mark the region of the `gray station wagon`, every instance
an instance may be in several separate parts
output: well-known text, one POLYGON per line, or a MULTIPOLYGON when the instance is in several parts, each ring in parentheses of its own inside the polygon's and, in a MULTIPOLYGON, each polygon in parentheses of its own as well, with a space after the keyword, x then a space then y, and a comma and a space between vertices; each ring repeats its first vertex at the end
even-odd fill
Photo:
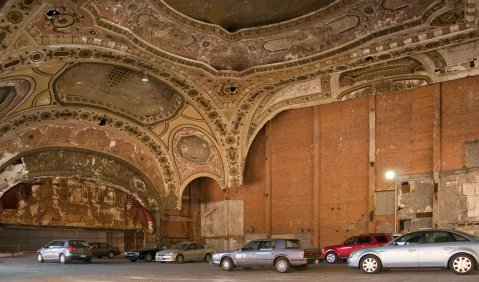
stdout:
POLYGON ((287 272, 293 267, 303 267, 307 266, 307 260, 304 256, 304 251, 301 247, 300 241, 296 239, 261 239, 251 241, 241 248, 227 252, 214 254, 210 262, 211 265, 221 266, 223 270, 230 271, 235 267, 275 267, 278 272, 282 273, 287 272))
POLYGON ((89 244, 85 241, 81 240, 53 240, 41 248, 37 252, 37 259, 39 262, 43 262, 47 260, 51 260, 60 261, 60 263, 64 264, 70 261, 76 260, 80 260, 88 263, 91 262, 92 256, 89 244))

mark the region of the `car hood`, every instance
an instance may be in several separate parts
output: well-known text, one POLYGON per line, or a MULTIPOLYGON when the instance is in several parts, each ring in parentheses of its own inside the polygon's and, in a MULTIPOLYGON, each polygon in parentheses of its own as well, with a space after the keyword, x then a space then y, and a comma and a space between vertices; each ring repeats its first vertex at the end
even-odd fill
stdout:
POLYGON ((323 247, 324 250, 333 249, 334 249, 346 246, 347 245, 339 244, 337 245, 332 245, 323 247))

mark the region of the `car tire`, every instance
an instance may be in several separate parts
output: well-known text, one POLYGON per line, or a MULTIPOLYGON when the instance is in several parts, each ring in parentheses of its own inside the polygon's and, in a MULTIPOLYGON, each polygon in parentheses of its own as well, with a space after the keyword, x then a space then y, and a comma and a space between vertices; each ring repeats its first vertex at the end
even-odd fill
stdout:
POLYGON ((329 251, 331 252, 327 252, 325 256, 326 261, 330 264, 334 264, 338 262, 338 256, 335 252, 329 251))
POLYGON ((108 256, 109 259, 113 259, 115 257, 115 253, 111 251, 110 251, 107 256, 108 256))
POLYGON ((368 255, 366 256, 360 260, 360 267, 363 271, 364 272, 368 274, 376 274, 380 272, 382 268, 382 264, 380 260, 377 256, 372 255, 368 255))
POLYGON ((234 264, 231 258, 227 257, 226 257, 221 260, 221 266, 224 271, 232 271, 234 267, 234 264))
POLYGON ((176 263, 180 264, 184 263, 184 256, 180 254, 178 255, 177 255, 175 259, 176 263))
POLYGON ((205 253, 204 260, 206 262, 210 262, 212 258, 211 254, 207 253, 206 255, 205 253))
POLYGON ((285 273, 290 271, 291 265, 288 259, 284 257, 279 257, 274 261, 274 265, 277 271, 281 273, 285 273))
POLYGON ((43 257, 41 253, 39 253, 38 252, 37 257, 38 262, 43 263, 44 261, 43 257))
POLYGON ((153 260, 153 256, 150 254, 146 254, 145 257, 145 261, 147 262, 151 262, 153 260))
POLYGON ((475 261, 470 255, 466 254, 457 254, 452 257, 451 258, 449 262, 449 268, 456 274, 462 275, 469 274, 476 268, 475 261))
POLYGON ((67 259, 65 255, 64 254, 60 254, 59 258, 60 262, 60 263, 65 264, 67 263, 67 259))

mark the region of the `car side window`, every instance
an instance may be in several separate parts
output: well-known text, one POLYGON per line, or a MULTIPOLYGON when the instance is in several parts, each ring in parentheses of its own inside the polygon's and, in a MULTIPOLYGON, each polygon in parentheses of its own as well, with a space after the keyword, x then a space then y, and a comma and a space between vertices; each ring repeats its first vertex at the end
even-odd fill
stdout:
POLYGON ((252 250, 258 250, 258 249, 260 242, 261 241, 252 241, 250 242, 242 248, 243 251, 252 250))
POLYGON ((275 249, 276 245, 276 241, 263 241, 260 245, 260 250, 268 249, 269 250, 275 249))
POLYGON ((404 245, 417 244, 421 243, 422 239, 422 233, 420 232, 415 232, 417 233, 413 233, 405 235, 397 239, 395 242, 396 245, 404 245))
POLYGON ((359 237, 357 241, 357 244, 367 244, 372 243, 372 239, 369 237, 359 237))
POLYGON ((301 247, 300 241, 298 240, 286 240, 285 243, 285 248, 288 249, 300 249, 301 247))
POLYGON ((94 243, 90 244, 92 247, 93 248, 99 248, 98 243, 94 243))
POLYGON ((107 248, 107 244, 105 243, 100 243, 100 248, 107 248))
POLYGON ((204 249, 205 248, 202 244, 196 243, 195 246, 196 244, 196 249, 204 249))
POLYGON ((65 242, 64 244, 64 241, 56 241, 54 244, 55 247, 60 247, 64 246, 65 242))
POLYGON ((357 237, 350 237, 352 238, 348 238, 345 242, 344 240, 344 245, 349 245, 356 244, 357 240, 357 237))
POLYGON ((449 233, 451 234, 454 241, 468 241, 470 240, 460 235, 453 233, 449 233))
POLYGON ((426 232, 426 238, 425 242, 429 244, 430 243, 441 243, 448 242, 450 241, 448 232, 426 232))
POLYGON ((195 245, 193 244, 189 244, 186 248, 186 250, 194 250, 195 249, 195 245))
POLYGON ((380 243, 387 243, 389 241, 386 236, 380 235, 376 236, 375 237, 377 242, 380 243))

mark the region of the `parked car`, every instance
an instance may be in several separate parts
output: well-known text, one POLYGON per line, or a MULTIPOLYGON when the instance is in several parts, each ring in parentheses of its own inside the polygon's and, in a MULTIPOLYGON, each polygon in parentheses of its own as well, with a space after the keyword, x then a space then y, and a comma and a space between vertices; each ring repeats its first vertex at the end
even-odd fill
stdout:
POLYGON ((96 257, 100 259, 105 256, 109 258, 109 259, 113 259, 113 258, 121 253, 119 248, 103 242, 90 242, 89 244, 91 248, 93 258, 94 257, 96 257))
POLYGON ((212 256, 215 253, 215 249, 207 248, 202 244, 194 242, 185 242, 183 243, 179 243, 174 245, 170 248, 157 252, 155 257, 156 261, 163 262, 170 262, 174 261, 180 264, 186 261, 190 261, 201 260, 208 262, 210 261, 212 256))
POLYGON ((139 250, 131 250, 124 252, 124 257, 132 262, 136 262, 138 260, 145 260, 146 262, 150 262, 155 259, 155 254, 162 249, 161 245, 153 245, 141 249, 139 250))
POLYGON ((469 274, 476 268, 479 261, 479 237, 466 233, 454 230, 444 229, 429 229, 408 233, 396 239, 384 246, 362 249, 353 251, 348 259, 348 266, 361 269, 366 273, 377 273, 384 269, 399 268, 446 268, 450 269, 457 274, 469 274))
POLYGON ((307 266, 307 261, 304 257, 304 251, 301 247, 300 241, 296 239, 261 239, 259 240, 252 240, 240 249, 214 254, 210 262, 211 265, 221 266, 223 270, 230 271, 237 267, 275 267, 278 272, 283 273, 288 272, 292 267, 303 267, 307 266))
POLYGON ((347 259, 350 255, 352 251, 362 248, 380 246, 384 245, 389 242, 393 239, 390 233, 369 233, 351 237, 347 239, 341 244, 323 247, 321 253, 320 258, 321 260, 325 259, 329 263, 336 263, 343 259, 347 259))
POLYGON ((87 263, 91 262, 92 255, 89 244, 85 241, 81 240, 54 240, 37 250, 37 260, 43 263, 44 261, 51 260, 60 261, 60 263, 64 264, 70 261, 77 260, 81 260, 87 263))

